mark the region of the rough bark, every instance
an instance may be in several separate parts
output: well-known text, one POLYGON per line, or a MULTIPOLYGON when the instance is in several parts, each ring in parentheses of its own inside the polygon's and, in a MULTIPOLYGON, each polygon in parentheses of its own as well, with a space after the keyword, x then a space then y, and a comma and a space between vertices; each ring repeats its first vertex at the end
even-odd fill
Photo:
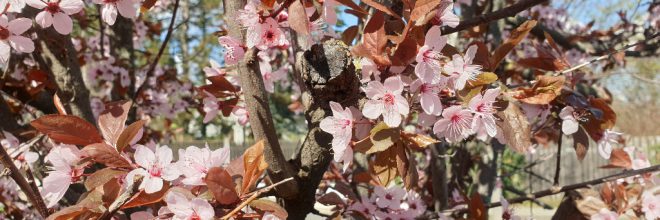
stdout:
POLYGON ((359 82, 348 47, 342 42, 338 40, 329 40, 321 44, 312 45, 311 49, 297 54, 296 72, 301 73, 306 89, 302 96, 302 101, 309 130, 295 162, 300 166, 297 175, 300 191, 296 198, 285 200, 285 207, 289 214, 289 219, 304 219, 307 214, 312 211, 315 203, 315 192, 332 158, 330 151, 332 136, 319 128, 320 121, 326 117, 332 115, 329 104, 330 101, 338 102, 343 106, 357 106, 360 97, 359 82))
MULTIPOLYGON (((279 182, 290 177, 294 176, 294 170, 286 160, 281 149, 269 106, 269 102, 262 76, 259 70, 259 64, 257 58, 257 50, 249 50, 246 54, 245 59, 237 65, 238 75, 239 75, 246 104, 246 108, 250 115, 249 120, 253 135, 255 140, 264 140, 264 149, 265 159, 269 166, 267 172, 272 182, 279 182)), ((285 198, 291 198, 297 194, 297 188, 293 180, 276 188, 277 194, 285 198)))
MULTIPOLYGON (((249 120, 251 129, 254 136, 255 140, 264 140, 265 150, 264 148, 265 159, 269 166, 267 171, 268 175, 272 182, 279 182, 290 177, 295 176, 295 172, 292 166, 286 160, 280 146, 269 106, 269 102, 258 63, 256 49, 251 49, 245 53, 245 59, 236 65, 236 69, 240 78, 242 88, 246 103, 246 108, 250 115, 249 120)), ((225 16, 225 20, 235 20, 239 10, 242 10, 246 0, 224 0, 225 16)), ((276 190, 277 195, 283 198, 293 198, 298 194, 297 181, 290 181, 277 187, 276 190)), ((228 34, 236 39, 245 39, 245 35, 238 22, 228 22, 229 30, 228 34)))
MULTIPOLYGON (((94 123, 94 118, 90 104, 89 90, 85 87, 77 53, 72 43, 70 35, 62 35, 58 33, 52 28, 37 28, 36 31, 38 37, 36 42, 37 50, 33 53, 42 70, 47 71, 49 75, 54 81, 57 87, 57 93, 68 112, 72 114, 83 118, 90 122, 94 123)), ((29 17, 34 17, 37 11, 36 9, 26 8, 24 13, 29 17)))

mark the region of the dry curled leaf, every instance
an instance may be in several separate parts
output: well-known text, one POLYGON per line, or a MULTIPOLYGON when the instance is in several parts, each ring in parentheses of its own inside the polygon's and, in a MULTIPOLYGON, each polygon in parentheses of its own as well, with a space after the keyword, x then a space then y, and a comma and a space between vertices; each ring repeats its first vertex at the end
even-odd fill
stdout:
POLYGON ((377 153, 373 162, 371 163, 372 173, 376 178, 382 186, 388 186, 390 182, 396 178, 398 174, 397 157, 397 153, 398 147, 391 147, 386 150, 382 152, 377 153))
POLYGON ((513 103, 509 103, 505 109, 496 113, 500 120, 497 120, 497 126, 501 128, 502 135, 507 141, 509 146, 513 148, 516 152, 523 153, 527 152, 528 148, 532 145, 530 136, 531 130, 529 123, 526 116, 520 109, 517 104, 513 103))
POLYGON ((246 150, 243 155, 243 160, 244 170, 243 181, 241 189, 241 195, 244 195, 248 193, 255 187, 258 180, 268 166, 264 158, 264 142, 265 141, 261 140, 246 150))
POLYGON ((370 154, 387 150, 389 148, 399 141, 400 137, 400 130, 397 128, 389 128, 383 121, 374 127, 370 132, 370 141, 373 145, 366 151, 366 154, 370 154))
POLYGON ((294 0, 291 4, 288 9, 288 13, 289 17, 288 20, 290 27, 294 30, 299 34, 303 36, 309 35, 310 33, 309 27, 310 27, 308 18, 304 7, 300 0, 294 0))
POLYGON ((266 212, 270 212, 274 215, 276 216, 280 219, 287 219, 288 215, 288 214, 284 208, 283 208, 275 202, 265 199, 257 199, 257 200, 250 201, 249 206, 255 209, 260 210, 266 212))
POLYGON ((122 152, 124 148, 130 145, 130 144, 138 141, 137 139, 141 138, 142 137, 143 127, 146 122, 146 120, 140 120, 133 123, 124 129, 118 138, 116 147, 118 152, 122 152))
POLYGON ((542 75, 537 77, 536 83, 530 88, 520 88, 516 91, 514 97, 522 102, 530 104, 538 104, 543 105, 548 104, 556 98, 560 93, 563 86, 565 82, 565 76, 546 76, 542 75))
POLYGON ((611 153, 609 161, 609 164, 601 167, 604 168, 625 168, 627 169, 632 168, 632 161, 628 153, 622 149, 613 149, 611 153))
POLYGON ((589 147, 589 138, 587 134, 583 128, 579 127, 578 131, 576 133, 572 134, 573 140, 573 146, 576 152, 577 156, 577 158, 581 161, 582 161, 586 155, 587 152, 589 147))
POLYGON ((406 146, 412 147, 414 149, 423 149, 432 144, 438 143, 439 141, 431 137, 422 134, 403 132, 401 132, 401 137, 405 144, 406 142, 406 146))

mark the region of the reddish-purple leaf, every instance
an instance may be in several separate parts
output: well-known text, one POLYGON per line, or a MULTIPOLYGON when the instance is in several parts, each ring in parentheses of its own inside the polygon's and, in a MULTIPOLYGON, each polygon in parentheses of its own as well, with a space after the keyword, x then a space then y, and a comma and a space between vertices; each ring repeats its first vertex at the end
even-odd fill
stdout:
POLYGON ((110 146, 104 143, 97 143, 86 146, 82 150, 84 153, 92 158, 97 162, 105 165, 109 167, 120 168, 132 168, 131 163, 119 154, 117 150, 110 146))
POLYGON ((205 181, 209 189, 214 197, 220 204, 227 205, 233 204, 240 200, 235 188, 236 186, 230 174, 224 169, 220 167, 212 167, 208 172, 206 176, 205 181))
POLYGON ((81 118, 75 116, 65 115, 45 115, 31 122, 30 124, 39 131, 45 134, 50 138, 57 142, 60 142, 65 144, 82 145, 87 145, 95 143, 99 143, 103 141, 103 139, 97 130, 92 124, 81 118))
POLYGON ((141 137, 142 133, 142 129, 144 125, 146 122, 146 120, 139 120, 126 127, 120 135, 117 141, 116 147, 118 152, 122 152, 124 148, 128 146, 135 138, 137 138, 141 137))

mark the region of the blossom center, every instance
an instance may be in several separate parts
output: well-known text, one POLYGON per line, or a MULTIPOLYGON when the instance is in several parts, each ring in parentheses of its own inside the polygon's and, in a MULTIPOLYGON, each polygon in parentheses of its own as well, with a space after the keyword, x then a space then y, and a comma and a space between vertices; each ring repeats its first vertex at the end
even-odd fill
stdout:
POLYGON ((103 0, 103 2, 107 4, 111 3, 115 3, 119 0, 103 0))
POLYGON ((424 61, 425 62, 431 62, 438 61, 440 58, 440 53, 436 51, 429 49, 423 53, 424 61))
POLYGON ((352 123, 352 120, 344 119, 342 124, 342 128, 344 128, 351 127, 352 123))
POLYGON ((272 30, 268 30, 268 32, 267 30, 264 36, 266 40, 270 42, 274 41, 275 35, 275 34, 272 30))
POLYGON ((393 94, 389 93, 388 93, 384 95, 383 100, 386 103, 384 104, 390 105, 394 105, 395 98, 393 94))
POLYGON ((0 28, 0 40, 4 40, 8 38, 10 36, 10 32, 7 28, 1 27, 0 28))
POLYGON ((83 174, 84 169, 80 169, 78 168, 72 167, 72 168, 69 175, 71 176, 71 181, 72 183, 80 181, 83 174))
POLYGON ((50 12, 48 13, 54 14, 60 12, 59 2, 48 2, 46 8, 45 6, 44 10, 50 12))
POLYGON ((149 174, 154 177, 160 177, 162 174, 162 169, 159 167, 155 165, 153 165, 149 171, 149 174))
POLYGON ((201 220, 201 217, 195 212, 190 216, 189 220, 201 220))
POLYGON ((393 198, 393 196, 389 194, 386 194, 385 198, 388 200, 392 200, 393 198))

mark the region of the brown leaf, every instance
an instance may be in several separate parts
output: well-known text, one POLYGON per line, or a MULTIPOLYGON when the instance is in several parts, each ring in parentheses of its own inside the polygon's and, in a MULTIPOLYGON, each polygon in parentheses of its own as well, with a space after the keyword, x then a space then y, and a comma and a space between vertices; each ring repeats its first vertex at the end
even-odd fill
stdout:
POLYGON ((415 133, 401 132, 401 137, 405 144, 406 142, 406 146, 412 146, 414 150, 415 149, 423 149, 432 144, 438 143, 439 141, 431 137, 421 134, 415 133))
POLYGON ((336 1, 350 8, 353 13, 352 14, 357 16, 358 17, 362 17, 358 15, 360 15, 364 16, 369 14, 367 11, 351 0, 338 0, 336 1))
POLYGON ((561 92, 561 90, 565 81, 565 76, 548 76, 542 75, 537 77, 537 81, 532 88, 519 88, 514 96, 514 97, 522 102, 530 104, 539 104, 541 105, 548 104, 556 98, 561 92))
POLYGON ((238 92, 236 91, 238 91, 235 86, 228 81, 223 75, 215 75, 217 76, 213 76, 206 78, 212 83, 211 85, 216 89, 220 91, 238 92))
POLYGON ((475 192, 476 193, 473 193, 469 201, 468 206, 468 211, 470 218, 470 219, 481 220, 486 220, 488 217, 487 209, 486 209, 484 204, 479 193, 475 192))
POLYGON ((97 171, 92 174, 88 177, 87 178, 84 183, 86 189, 89 191, 102 185, 103 185, 110 180, 119 176, 128 173, 125 171, 112 169, 112 168, 107 167, 97 171))
POLYGON ((596 115, 592 114, 588 116, 588 119, 584 126, 591 138, 595 141, 599 141, 606 129, 610 129, 615 126, 616 120, 616 114, 612 108, 608 105, 606 99, 595 98, 597 99, 590 99, 589 103, 591 107, 601 112, 597 118, 596 115))
POLYGON ((97 123, 102 134, 105 140, 111 144, 116 145, 118 139, 121 133, 125 129, 125 124, 132 102, 130 101, 119 101, 115 102, 105 103, 105 110, 100 113, 98 117, 97 123))
POLYGON ((477 46, 477 50, 473 59, 473 63, 476 64, 481 65, 484 69, 489 70, 492 65, 491 63, 490 54, 488 47, 485 43, 480 41, 477 41, 472 43, 468 46, 476 45, 477 46))
POLYGON ((82 149, 84 153, 92 158, 97 162, 105 165, 109 167, 118 168, 132 168, 131 163, 121 156, 117 150, 110 146, 104 143, 96 143, 94 144, 88 145, 82 149))
POLYGON ((529 20, 524 23, 515 29, 511 31, 509 36, 507 40, 494 51, 492 57, 491 55, 490 61, 492 65, 488 70, 492 71, 496 69, 500 63, 510 51, 524 39, 532 29, 536 26, 537 22, 536 20, 529 20))
POLYGON ((317 203, 318 202, 325 205, 346 205, 336 192, 331 192, 329 193, 324 194, 317 199, 317 203))
POLYGON ((372 7, 393 17, 398 18, 400 18, 400 16, 398 15, 388 7, 381 4, 373 0, 361 0, 363 4, 364 3, 372 7))
POLYGON ((261 5, 265 6, 268 9, 272 9, 276 0, 262 0, 259 2, 263 3, 261 5))
POLYGON ((393 180, 397 177, 398 173, 397 160, 396 155, 397 157, 397 147, 392 147, 382 152, 377 153, 375 159, 372 164, 371 169, 372 167, 372 174, 378 179, 379 183, 383 186, 387 186, 393 180))
POLYGON ((518 105, 513 103, 509 103, 507 107, 502 111, 497 112, 496 114, 501 120, 496 120, 497 126, 501 128, 503 137, 507 140, 508 144, 507 145, 513 148, 516 152, 523 153, 527 152, 528 148, 532 145, 531 140, 531 129, 529 123, 525 114, 523 114, 518 105))
POLYGON ((128 146, 134 139, 139 137, 142 136, 141 132, 143 127, 146 122, 146 120, 140 120, 133 123, 124 129, 120 135, 117 141, 117 150, 118 152, 122 152, 124 148, 128 146))
POLYGON ((53 99, 54 104, 57 110, 60 115, 67 115, 67 113, 62 103, 61 104, 61 100, 57 94, 54 94, 53 99))
POLYGON ((385 22, 383 13, 379 11, 376 11, 371 18, 367 23, 364 29, 364 35, 363 33, 362 43, 354 47, 353 50, 357 55, 369 57, 376 63, 383 66, 390 65, 390 61, 387 56, 383 54, 387 45, 387 38, 386 33, 384 27, 385 22))
POLYGON ((47 220, 65 220, 74 219, 84 213, 88 211, 88 208, 81 206, 73 205, 75 206, 72 206, 66 207, 48 216, 47 220))
POLYGON ((145 12, 152 8, 155 4, 158 1, 156 0, 146 0, 142 2, 141 9, 140 7, 141 12, 145 12))
POLYGON ((407 37, 400 43, 399 43, 392 57, 392 63, 395 65, 406 66, 414 61, 418 50, 418 40, 412 37, 407 37))
POLYGON ((627 152, 622 149, 616 149, 612 150, 608 165, 602 166, 602 168, 625 168, 627 169, 632 168, 632 161, 630 157, 627 152))
POLYGON ((573 146, 576 152, 578 158, 581 162, 584 158, 589 148, 589 138, 587 134, 583 128, 579 127, 578 131, 576 133, 572 134, 573 140, 573 146))
POLYGON ((289 6, 288 11, 289 16, 288 20, 290 27, 294 30, 299 34, 303 36, 309 35, 310 33, 309 27, 310 27, 308 18, 306 13, 305 8, 301 2, 301 0, 293 0, 293 3, 289 6))
POLYGON ((265 199, 258 199, 250 202, 249 205, 250 207, 266 212, 270 212, 274 215, 278 217, 280 219, 287 219, 288 215, 287 211, 275 202, 265 199))
POLYGON ((168 182, 164 182, 163 186, 161 190, 157 192, 149 194, 143 191, 141 191, 131 198, 127 203, 123 205, 121 209, 125 209, 135 207, 144 206, 150 204, 156 203, 161 201, 164 197, 170 188, 170 184, 168 182))
POLYGON ((232 111, 238 102, 240 100, 237 98, 233 98, 228 100, 222 101, 220 101, 220 109, 224 117, 229 117, 232 111))
POLYGON ((347 45, 352 45, 352 43, 356 37, 359 31, 358 26, 354 25, 349 27, 342 32, 341 37, 342 41, 347 45))
POLYGON ((264 159, 263 150, 264 152, 264 142, 265 141, 261 140, 246 150, 243 155, 244 173, 242 186, 241 191, 241 195, 248 193, 255 187, 258 180, 268 166, 264 159))
POLYGON ((208 172, 206 176, 205 181, 209 189, 212 193, 214 198, 222 205, 228 205, 233 204, 239 200, 238 194, 235 189, 236 186, 231 176, 224 168, 218 167, 212 167, 208 172))
POLYGON ((39 131, 45 134, 50 138, 57 142, 60 142, 66 144, 81 145, 85 145, 102 142, 104 140, 92 124, 81 118, 75 116, 65 115, 45 115, 29 123, 39 131))
MULTIPOLYGON (((439 6, 441 0, 419 0, 415 3, 414 7, 411 12, 409 21, 416 21, 420 19, 425 16, 434 9, 439 6)), ((419 24, 422 25, 424 24, 419 24)))

